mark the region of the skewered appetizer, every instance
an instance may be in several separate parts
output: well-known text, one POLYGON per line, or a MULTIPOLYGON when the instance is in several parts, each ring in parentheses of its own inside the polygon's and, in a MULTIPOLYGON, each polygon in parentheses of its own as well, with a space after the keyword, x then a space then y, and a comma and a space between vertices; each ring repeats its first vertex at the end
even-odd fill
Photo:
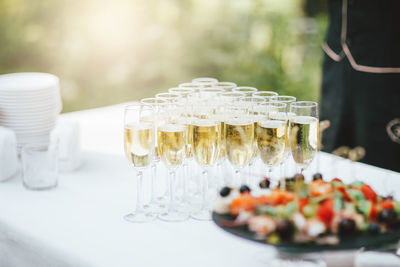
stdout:
POLYGON ((319 244, 332 245, 338 244, 342 238, 350 238, 363 234, 374 235, 400 229, 400 202, 396 201, 391 197, 378 196, 376 192, 368 185, 359 181, 348 184, 344 184, 341 180, 336 178, 329 182, 324 181, 321 174, 315 174, 311 183, 305 183, 303 175, 297 174, 293 177, 285 178, 284 189, 279 184, 277 188, 270 188, 270 183, 267 177, 259 183, 260 189, 252 192, 248 186, 242 185, 239 190, 227 187, 222 188, 214 212, 221 214, 230 214, 235 220, 223 222, 225 227, 234 227, 247 225, 248 229, 256 234, 257 238, 264 239, 269 243, 274 244, 289 242, 303 243, 310 242, 315 242, 319 244))

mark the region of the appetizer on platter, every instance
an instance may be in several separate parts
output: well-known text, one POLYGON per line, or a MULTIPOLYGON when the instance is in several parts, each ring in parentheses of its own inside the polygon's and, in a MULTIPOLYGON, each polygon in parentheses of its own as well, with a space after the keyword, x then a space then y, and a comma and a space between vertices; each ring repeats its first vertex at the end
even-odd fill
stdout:
POLYGON ((380 196, 368 185, 359 181, 348 184, 344 184, 340 179, 336 178, 328 182, 323 180, 321 174, 314 174, 312 182, 306 183, 303 175, 297 173, 294 177, 286 178, 283 185, 276 188, 270 188, 270 182, 267 177, 259 183, 260 189, 252 190, 244 184, 238 189, 227 187, 222 188, 214 210, 218 214, 232 215, 233 220, 221 222, 225 227, 239 227, 246 225, 250 231, 254 232, 258 239, 265 239, 267 243, 273 244, 290 243, 315 243, 327 245, 336 245, 343 239, 356 237, 360 235, 378 235, 382 233, 389 233, 400 228, 400 202, 396 201, 390 196, 386 197, 380 196))

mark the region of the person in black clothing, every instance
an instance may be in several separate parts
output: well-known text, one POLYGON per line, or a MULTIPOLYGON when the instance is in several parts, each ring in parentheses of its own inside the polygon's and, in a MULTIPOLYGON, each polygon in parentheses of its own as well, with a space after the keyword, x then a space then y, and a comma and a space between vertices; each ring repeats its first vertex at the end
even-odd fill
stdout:
POLYGON ((339 147, 345 145, 350 147, 361 146, 366 149, 366 156, 362 161, 366 163, 400 172, 400 0, 328 0, 329 16, 329 26, 323 47, 325 54, 323 65, 323 72, 321 102, 321 120, 327 119, 331 121, 331 126, 324 134, 323 143, 325 151, 330 152, 339 147))

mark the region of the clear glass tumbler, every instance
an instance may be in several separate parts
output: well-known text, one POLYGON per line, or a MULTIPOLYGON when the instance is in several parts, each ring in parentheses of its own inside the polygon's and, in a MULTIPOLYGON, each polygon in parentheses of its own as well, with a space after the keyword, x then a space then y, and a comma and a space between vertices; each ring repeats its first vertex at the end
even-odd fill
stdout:
POLYGON ((36 190, 44 190, 53 188, 57 186, 58 182, 58 146, 57 142, 53 142, 49 144, 36 144, 26 145, 22 148, 21 153, 22 160, 23 180, 23 184, 27 189, 36 190))

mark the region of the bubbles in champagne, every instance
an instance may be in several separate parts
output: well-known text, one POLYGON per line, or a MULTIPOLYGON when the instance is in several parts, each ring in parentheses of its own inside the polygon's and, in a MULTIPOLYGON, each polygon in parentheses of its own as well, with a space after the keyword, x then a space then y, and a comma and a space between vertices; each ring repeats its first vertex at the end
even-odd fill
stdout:
POLYGON ((149 165, 151 161, 154 143, 153 134, 153 125, 150 123, 135 123, 131 124, 127 124, 124 129, 125 141, 125 149, 126 155, 130 163, 132 163, 134 167, 145 167, 149 165))
POLYGON ((170 167, 177 167, 182 164, 185 157, 186 139, 186 126, 177 124, 166 124, 159 127, 157 132, 158 148, 159 154, 161 159, 166 166, 170 167))
POLYGON ((317 118, 309 116, 296 116, 291 120, 290 125, 290 144, 292 152, 293 158, 298 164, 302 164, 306 166, 310 164, 314 157, 317 150, 319 135, 319 122, 317 118))
POLYGON ((253 155, 254 137, 254 123, 250 120, 233 119, 226 122, 226 131, 225 135, 226 141, 226 151, 228 160, 236 167, 243 167, 248 164, 251 159, 253 155))
POLYGON ((195 120, 193 123, 193 135, 192 144, 193 154, 195 159, 198 164, 205 166, 211 166, 215 164, 218 157, 220 146, 220 129, 219 125, 215 122, 211 120, 195 120))
POLYGON ((260 156, 264 164, 271 165, 275 165, 281 163, 285 155, 286 142, 287 134, 287 125, 286 121, 270 120, 266 120, 257 123, 256 128, 256 132, 257 146, 260 153, 260 156))

